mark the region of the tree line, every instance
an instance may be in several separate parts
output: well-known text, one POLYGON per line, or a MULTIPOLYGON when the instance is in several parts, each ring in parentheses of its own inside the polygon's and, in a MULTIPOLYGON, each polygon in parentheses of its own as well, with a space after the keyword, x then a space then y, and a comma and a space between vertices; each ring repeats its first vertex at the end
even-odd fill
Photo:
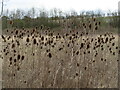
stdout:
POLYGON ((53 28, 57 28, 61 26, 63 24, 64 20, 68 19, 72 21, 73 23, 80 24, 76 21, 81 21, 86 19, 90 17, 94 17, 98 18, 104 23, 106 23, 103 25, 109 25, 113 27, 117 27, 120 25, 118 25, 119 20, 118 22, 119 15, 118 17, 118 12, 113 12, 105 13, 100 10, 92 11, 82 11, 79 13, 74 10, 63 12, 62 10, 58 9, 55 8, 50 10, 51 11, 48 11, 44 9, 39 9, 31 8, 30 10, 26 10, 26 11, 18 9, 16 10, 10 11, 8 10, 4 11, 2 18, 2 28, 4 29, 12 27, 22 28, 25 27, 23 28, 28 28, 41 27, 39 26, 43 25, 47 27, 53 28), (9 22, 13 21, 12 22, 12 23, 9 22))

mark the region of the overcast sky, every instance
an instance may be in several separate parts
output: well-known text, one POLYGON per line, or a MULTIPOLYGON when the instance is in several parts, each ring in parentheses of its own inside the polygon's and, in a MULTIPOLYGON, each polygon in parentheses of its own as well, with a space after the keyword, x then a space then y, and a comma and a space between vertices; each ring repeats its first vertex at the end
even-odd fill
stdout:
POLYGON ((118 10, 118 3, 120 0, 7 0, 7 2, 5 2, 5 4, 4 8, 7 9, 11 10, 19 8, 20 9, 29 9, 33 7, 40 8, 44 8, 48 10, 50 10, 52 8, 58 8, 62 10, 69 10, 73 9, 77 11, 78 12, 82 10, 94 10, 98 9, 105 10, 105 11, 109 10, 113 11, 114 10, 118 10))

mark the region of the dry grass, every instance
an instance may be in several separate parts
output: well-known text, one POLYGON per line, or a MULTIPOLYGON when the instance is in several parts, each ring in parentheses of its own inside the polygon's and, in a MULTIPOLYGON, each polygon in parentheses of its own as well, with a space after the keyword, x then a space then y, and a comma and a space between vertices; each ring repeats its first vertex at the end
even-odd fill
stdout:
POLYGON ((35 29, 31 30, 17 30, 17 29, 9 32, 5 32, 9 34, 7 34, 2 36, 2 39, 5 45, 3 49, 3 57, 4 61, 3 68, 3 87, 8 88, 104 88, 115 88, 117 87, 118 79, 118 49, 119 51, 118 42, 118 35, 108 32, 100 34, 97 34, 97 31, 101 28, 98 24, 96 25, 97 22, 93 19, 93 21, 91 21, 91 28, 88 23, 82 24, 78 29, 74 30, 69 29, 71 30, 65 28, 64 30, 56 31, 52 30, 52 31, 48 30, 44 31, 39 31, 35 29))

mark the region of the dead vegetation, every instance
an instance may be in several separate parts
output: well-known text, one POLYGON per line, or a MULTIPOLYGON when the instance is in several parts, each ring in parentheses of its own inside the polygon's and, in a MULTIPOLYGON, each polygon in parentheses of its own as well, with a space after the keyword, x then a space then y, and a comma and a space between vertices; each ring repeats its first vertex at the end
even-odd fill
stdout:
POLYGON ((10 31, 11 30, 6 30, 5 34, 2 35, 2 40, 4 45, 2 50, 3 56, 0 58, 3 58, 4 62, 3 67, 3 87, 6 88, 117 88, 118 78, 118 54, 120 54, 120 51, 118 45, 118 35, 110 32, 103 32, 102 34, 98 34, 98 32, 102 29, 100 26, 101 23, 94 18, 93 19, 87 22, 81 24, 74 29, 68 28, 70 26, 65 24, 62 26, 64 26, 63 30, 61 30, 57 31, 48 29, 44 30, 32 29, 33 30, 21 29, 17 29, 10 31))

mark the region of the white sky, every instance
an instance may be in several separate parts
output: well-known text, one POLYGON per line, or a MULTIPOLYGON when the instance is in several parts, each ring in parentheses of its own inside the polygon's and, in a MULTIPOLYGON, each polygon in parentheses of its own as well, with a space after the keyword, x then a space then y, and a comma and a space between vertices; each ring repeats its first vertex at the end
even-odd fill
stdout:
POLYGON ((7 0, 7 2, 5 2, 5 4, 4 8, 7 9, 11 10, 19 8, 20 9, 29 9, 33 7, 40 8, 44 8, 48 10, 52 9, 53 8, 58 8, 62 10, 68 10, 66 11, 73 9, 77 11, 78 12, 82 10, 94 10, 99 9, 107 11, 110 10, 112 11, 115 10, 117 11, 118 9, 118 3, 120 0, 7 0))

